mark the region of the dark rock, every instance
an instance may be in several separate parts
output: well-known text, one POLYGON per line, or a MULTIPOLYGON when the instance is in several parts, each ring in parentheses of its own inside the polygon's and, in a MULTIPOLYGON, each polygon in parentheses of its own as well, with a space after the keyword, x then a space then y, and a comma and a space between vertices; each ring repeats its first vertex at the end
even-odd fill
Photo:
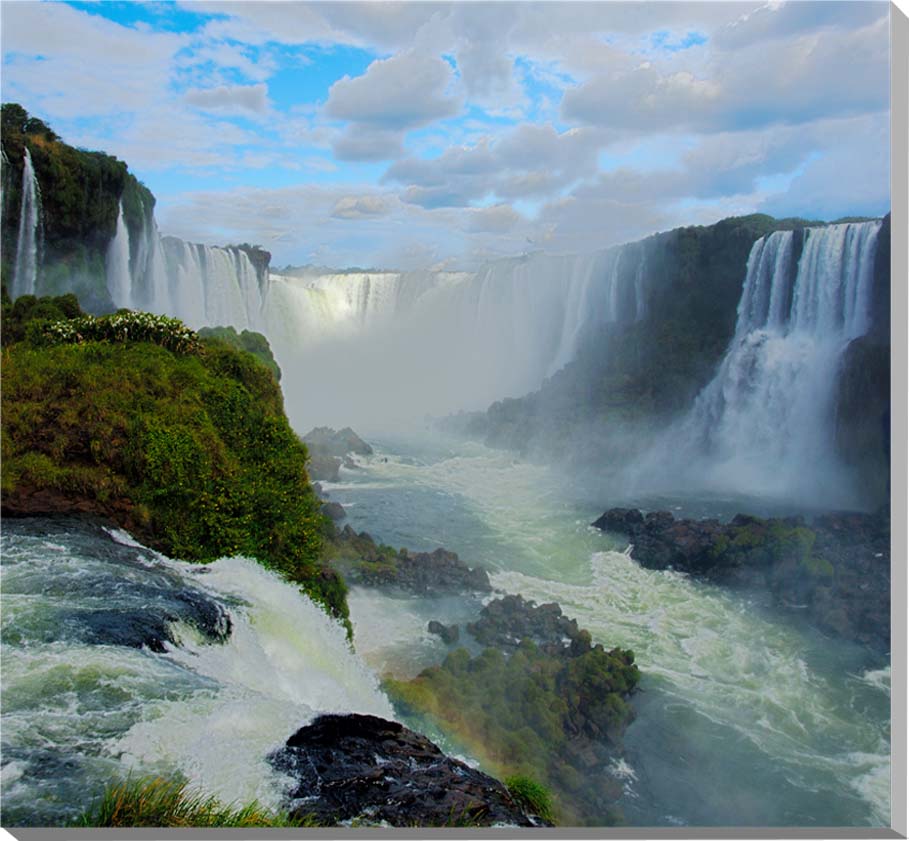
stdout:
POLYGON ((328 499, 330 495, 324 490, 320 482, 317 481, 312 483, 313 490, 319 498, 324 499, 328 499))
POLYGON ((321 507, 322 513, 327 516, 333 521, 337 522, 346 518, 346 512, 344 508, 340 503, 333 501, 324 503, 321 507))
POLYGON ((549 603, 537 606, 519 595, 507 595, 489 603, 483 608, 477 621, 467 625, 468 630, 481 644, 496 647, 506 652, 517 649, 523 640, 529 640, 548 652, 561 652, 570 650, 576 656, 591 648, 591 638, 589 633, 578 628, 577 620, 564 617, 558 603, 549 603))
POLYGON ((862 643, 881 651, 890 650, 890 522, 886 510, 873 514, 854 512, 834 512, 815 517, 809 527, 803 517, 761 518, 739 513, 726 525, 714 520, 676 520, 669 512, 654 512, 643 516, 627 509, 611 509, 593 524, 599 528, 627 535, 632 545, 632 556, 644 567, 655 569, 672 568, 728 586, 765 589, 776 604, 804 612, 805 617, 823 631, 862 643))
POLYGON ((449 626, 432 619, 428 624, 428 631, 441 637, 444 642, 449 645, 458 642, 460 635, 459 626, 456 624, 449 626))
POLYGON ((499 781, 443 754, 431 741, 402 725, 373 716, 355 715, 324 715, 297 731, 269 760, 276 769, 291 776, 295 782, 287 803, 293 816, 311 816, 326 824, 354 820, 403 826, 434 826, 507 824, 521 826, 544 825, 542 821, 529 818, 499 781))

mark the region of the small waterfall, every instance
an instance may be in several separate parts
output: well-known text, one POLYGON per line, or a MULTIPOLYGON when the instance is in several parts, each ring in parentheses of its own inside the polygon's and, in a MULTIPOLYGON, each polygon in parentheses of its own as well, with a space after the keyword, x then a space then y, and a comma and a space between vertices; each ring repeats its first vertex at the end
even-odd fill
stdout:
POLYGON ((123 208, 121 202, 117 221, 116 234, 109 244, 106 260, 107 287, 112 300, 117 308, 127 308, 131 305, 132 291, 132 278, 130 272, 130 247, 129 232, 125 222, 123 208))
POLYGON ((3 772, 1 776, 5 824, 65 825, 118 777, 183 774, 195 786, 225 802, 258 800, 269 807, 278 807, 284 785, 265 757, 320 712, 362 712, 394 719, 393 710, 374 676, 350 648, 343 628, 286 581, 248 558, 224 558, 206 567, 173 561, 142 547, 127 536, 76 520, 26 518, 4 525, 2 540, 3 772), (145 628, 165 622, 170 638, 162 651, 139 646, 145 628), (229 615, 229 635, 223 640, 224 622, 211 621, 229 615))
POLYGON ((27 145, 24 151, 20 217, 16 251, 16 258, 10 295, 15 298, 21 295, 35 294, 40 257, 41 209, 40 190, 27 145))
POLYGON ((749 257, 734 337, 715 377, 698 396, 688 417, 671 434, 676 452, 682 451, 689 463, 700 456, 707 459, 706 472, 718 482, 772 494, 810 493, 813 502, 820 491, 827 498, 841 492, 844 484, 834 450, 833 404, 841 356, 849 342, 869 330, 875 248, 881 221, 811 227, 800 232, 778 231, 755 242, 749 257), (795 256, 800 236, 803 241, 800 256, 795 256))

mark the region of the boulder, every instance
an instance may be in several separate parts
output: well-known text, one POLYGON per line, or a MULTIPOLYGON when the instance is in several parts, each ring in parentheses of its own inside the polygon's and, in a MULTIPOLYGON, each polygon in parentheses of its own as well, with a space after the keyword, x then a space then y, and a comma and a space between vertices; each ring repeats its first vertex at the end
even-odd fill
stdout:
POLYGON ((428 631, 433 634, 440 636, 443 641, 448 645, 455 643, 459 640, 460 634, 459 626, 456 624, 449 626, 435 620, 431 620, 428 624, 428 631))
POLYGON ((397 826, 490 826, 496 824, 519 826, 546 825, 543 821, 528 816, 499 781, 448 756, 425 737, 397 723, 369 715, 323 715, 293 734, 284 746, 269 756, 271 765, 294 780, 286 805, 294 817, 310 816, 327 825, 350 821, 397 826))

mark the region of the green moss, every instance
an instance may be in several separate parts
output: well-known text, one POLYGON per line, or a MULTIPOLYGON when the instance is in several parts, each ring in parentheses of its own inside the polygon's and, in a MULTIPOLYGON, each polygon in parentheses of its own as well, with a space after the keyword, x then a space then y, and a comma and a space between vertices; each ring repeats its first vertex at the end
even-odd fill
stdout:
POLYGON ((607 652, 599 645, 576 657, 548 654, 526 639, 508 659, 498 649, 488 648, 473 659, 463 647, 452 651, 440 666, 428 668, 412 681, 385 680, 384 687, 400 713, 418 720, 428 719, 451 738, 469 748, 496 776, 529 775, 551 789, 558 804, 553 810, 569 821, 591 816, 590 809, 581 803, 594 795, 571 750, 571 739, 581 737, 600 742, 620 742, 622 732, 634 714, 623 696, 636 688, 640 676, 631 652, 616 650, 607 652))
POLYGON ((226 327, 205 327, 199 330, 198 334, 200 338, 220 340, 232 347, 245 351, 251 354, 270 370, 279 382, 281 378, 281 371, 274 357, 267 339, 262 334, 247 330, 238 333, 232 326, 226 327))
MULTIPOLYGON (((280 572, 349 626, 344 583, 322 560, 322 539, 325 523, 305 469, 307 451, 285 419, 281 391, 270 371, 250 356, 220 343, 205 347, 168 321, 159 336, 160 319, 118 316, 85 322, 94 333, 113 337, 99 342, 80 334, 77 342, 38 347, 24 340, 4 348, 2 409, 4 504, 28 491, 43 490, 89 503, 100 513, 116 518, 147 542, 175 557, 206 562, 231 554, 245 554, 280 572), (150 341, 136 341, 121 333, 147 321, 150 341), (190 344, 175 352, 174 337, 190 344)), ((57 303, 25 302, 33 314, 57 303)), ((44 335, 55 332, 43 321, 36 321, 44 335)))

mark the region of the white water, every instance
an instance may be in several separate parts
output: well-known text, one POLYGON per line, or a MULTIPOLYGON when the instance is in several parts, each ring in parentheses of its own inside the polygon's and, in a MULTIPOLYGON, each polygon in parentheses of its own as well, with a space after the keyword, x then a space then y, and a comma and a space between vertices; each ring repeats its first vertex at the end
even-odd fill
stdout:
POLYGON ((41 214, 40 190, 33 167, 29 149, 25 147, 23 162, 23 175, 21 193, 21 206, 16 251, 16 260, 13 274, 11 296, 15 298, 21 295, 35 295, 39 260, 39 249, 41 214))
MULTIPOLYGON (((440 544, 493 571, 493 586, 542 602, 555 600, 602 644, 632 649, 645 678, 635 702, 639 717, 626 734, 627 767, 612 769, 626 787, 625 814, 634 824, 888 825, 890 813, 889 666, 868 668, 866 651, 823 637, 800 624, 798 615, 779 613, 719 588, 702 584, 677 573, 643 569, 611 537, 587 526, 602 511, 597 500, 579 501, 572 479, 479 446, 397 445, 362 461, 360 470, 342 470, 343 482, 328 485, 331 498, 345 505, 352 526, 390 544, 429 549, 440 544)), ((455 607, 437 602, 427 614, 420 602, 355 590, 350 602, 356 642, 373 669, 411 676, 414 665, 442 655, 446 647, 425 633, 427 619, 465 623, 455 607)))
POLYGON ((882 222, 873 221, 804 229, 805 243, 796 266, 794 232, 780 231, 756 241, 749 257, 734 337, 713 380, 700 392, 688 416, 668 431, 662 444, 655 448, 643 473, 665 472, 691 485, 716 489, 749 488, 752 493, 789 498, 804 498, 831 505, 849 505, 852 500, 848 478, 834 450, 835 394, 842 355, 850 341, 866 333, 870 326, 870 306, 876 241, 882 222))
POLYGON ((286 379, 287 407, 292 420, 302 428, 318 423, 345 424, 354 418, 375 428, 390 428, 422 415, 483 408, 500 398, 525 394, 573 358, 579 344, 590 332, 635 320, 646 311, 647 282, 641 270, 647 246, 640 243, 582 256, 529 255, 488 264, 475 273, 428 272, 400 273, 304 273, 300 276, 272 276, 263 308, 264 326, 282 369, 292 370, 302 362, 307 365, 306 377, 286 379))
POLYGON ((128 308, 131 302, 132 290, 132 280, 130 272, 130 246, 128 229, 124 219, 124 212, 121 202, 119 210, 115 235, 109 244, 106 260, 107 287, 116 308, 128 308))
POLYGON ((343 629, 292 586, 247 558, 222 559, 206 568, 168 560, 125 540, 118 549, 107 537, 71 533, 51 520, 35 535, 16 525, 3 529, 3 790, 5 822, 58 823, 85 808, 104 786, 119 776, 179 772, 204 791, 227 802, 256 800, 277 807, 283 784, 264 758, 319 712, 364 712, 392 718, 392 709, 373 676, 348 646, 343 629), (71 631, 73 618, 97 609, 135 610, 154 606, 162 599, 182 590, 200 594, 228 606, 234 630, 225 644, 211 643, 189 626, 176 626, 182 644, 162 654, 116 645, 87 644, 71 631))

